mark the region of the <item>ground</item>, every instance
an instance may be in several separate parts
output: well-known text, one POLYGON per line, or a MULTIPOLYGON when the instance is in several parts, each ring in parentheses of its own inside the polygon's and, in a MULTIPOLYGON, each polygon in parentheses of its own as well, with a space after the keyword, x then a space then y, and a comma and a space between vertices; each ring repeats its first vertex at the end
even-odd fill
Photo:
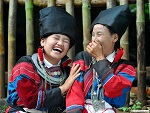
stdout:
POLYGON ((5 109, 7 108, 7 104, 5 99, 0 99, 0 113, 5 113, 5 109))

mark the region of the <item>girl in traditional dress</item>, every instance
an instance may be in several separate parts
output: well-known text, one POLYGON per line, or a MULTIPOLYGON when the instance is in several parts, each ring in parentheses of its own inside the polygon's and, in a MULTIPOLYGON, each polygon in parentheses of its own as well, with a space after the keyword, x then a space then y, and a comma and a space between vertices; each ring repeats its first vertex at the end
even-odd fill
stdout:
POLYGON ((8 90, 9 96, 7 97, 7 101, 10 105, 8 109, 6 109, 6 113, 20 113, 24 112, 45 113, 43 112, 50 113, 62 113, 66 107, 65 104, 65 97, 67 91, 74 81, 79 75, 80 68, 78 64, 72 66, 72 69, 70 73, 70 67, 67 65, 72 62, 66 55, 69 49, 74 45, 76 37, 76 31, 77 27, 75 18, 68 13, 64 10, 60 8, 52 6, 53 7, 48 7, 40 10, 40 17, 39 22, 40 32, 41 42, 40 40, 41 47, 38 48, 38 53, 31 55, 25 56, 19 59, 17 63, 12 70, 8 85, 8 90))
POLYGON ((114 108, 118 108, 124 106, 126 102, 127 95, 130 91, 132 84, 133 80, 135 79, 136 73, 135 67, 129 61, 121 59, 123 52, 123 48, 120 47, 120 39, 125 32, 129 24, 130 16, 130 11, 128 5, 123 5, 121 6, 117 6, 100 12, 99 14, 93 22, 91 26, 91 31, 92 39, 90 43, 86 47, 87 52, 84 51, 77 54, 76 58, 73 64, 79 64, 81 68, 80 76, 77 78, 72 86, 69 90, 66 98, 67 110, 66 108, 67 113, 113 113, 115 112, 114 108))

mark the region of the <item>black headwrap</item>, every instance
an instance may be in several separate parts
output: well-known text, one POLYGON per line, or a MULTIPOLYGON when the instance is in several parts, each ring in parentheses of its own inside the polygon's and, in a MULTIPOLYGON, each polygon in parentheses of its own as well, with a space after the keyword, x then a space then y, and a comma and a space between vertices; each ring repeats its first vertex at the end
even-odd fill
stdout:
POLYGON ((130 10, 128 6, 129 5, 120 5, 122 6, 118 6, 111 8, 105 10, 100 12, 99 14, 93 22, 91 26, 91 32, 95 24, 100 24, 110 27, 114 32, 118 34, 119 38, 120 39, 126 30, 129 24, 130 14, 130 10))
POLYGON ((40 15, 40 20, 39 18, 40 24, 39 22, 40 32, 40 36, 41 38, 45 38, 50 35, 53 34, 62 34, 67 35, 70 39, 70 48, 74 45, 76 37, 77 26, 76 21, 74 17, 68 13, 63 9, 53 6, 52 7, 48 7, 43 9, 39 11, 40 15))

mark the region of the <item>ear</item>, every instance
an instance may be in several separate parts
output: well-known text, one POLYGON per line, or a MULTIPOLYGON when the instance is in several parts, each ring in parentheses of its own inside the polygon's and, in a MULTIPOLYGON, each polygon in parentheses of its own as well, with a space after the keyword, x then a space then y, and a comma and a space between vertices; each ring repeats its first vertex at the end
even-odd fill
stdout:
POLYGON ((113 41, 116 42, 118 41, 118 35, 115 33, 113 36, 113 41))
POLYGON ((43 37, 40 42, 41 46, 44 46, 44 41, 45 41, 43 37))

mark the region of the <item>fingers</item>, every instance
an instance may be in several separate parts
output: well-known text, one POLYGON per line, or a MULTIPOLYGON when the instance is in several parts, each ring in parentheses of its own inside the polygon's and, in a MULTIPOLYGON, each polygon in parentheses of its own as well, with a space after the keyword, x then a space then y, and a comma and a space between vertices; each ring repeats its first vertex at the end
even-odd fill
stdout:
POLYGON ((87 49, 91 50, 95 48, 97 45, 97 43, 95 42, 91 42, 87 45, 87 49))
POLYGON ((71 69, 70 75, 75 76, 79 74, 81 73, 79 73, 81 69, 81 68, 79 64, 73 64, 72 68, 71 69))
POLYGON ((79 64, 73 64, 72 68, 70 69, 75 71, 81 66, 79 64))
POLYGON ((92 43, 91 41, 88 45, 91 47, 92 47, 92 43))
POLYGON ((77 67, 74 73, 75 76, 81 75, 80 74, 81 67, 78 66, 78 69, 77 67))
POLYGON ((93 48, 92 47, 92 43, 89 43, 86 48, 86 50, 90 53, 91 52, 93 48))
POLYGON ((86 49, 88 53, 92 55, 97 48, 97 43, 93 42, 91 42, 87 45, 86 49))

